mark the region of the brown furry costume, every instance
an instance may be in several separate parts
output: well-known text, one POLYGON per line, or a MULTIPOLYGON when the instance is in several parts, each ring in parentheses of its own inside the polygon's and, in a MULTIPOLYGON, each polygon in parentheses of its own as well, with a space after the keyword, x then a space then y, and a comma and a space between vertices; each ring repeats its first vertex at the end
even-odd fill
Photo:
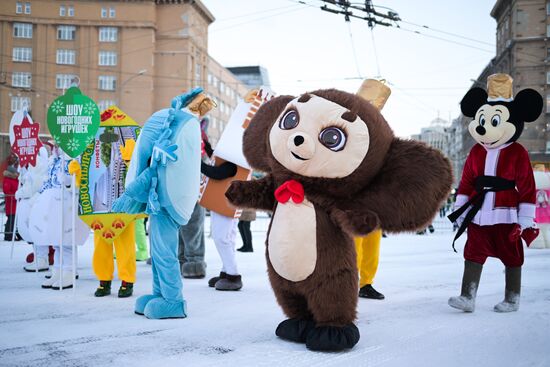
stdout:
POLYGON ((282 322, 275 333, 285 339, 304 343, 312 350, 340 350, 353 347, 359 339, 359 333, 355 325, 358 285, 355 250, 352 235, 364 235, 379 227, 388 232, 412 231, 423 227, 429 223, 450 191, 452 176, 449 161, 437 151, 417 142, 397 139, 379 111, 363 98, 345 92, 332 89, 315 91, 298 97, 280 96, 264 104, 258 111, 244 135, 244 153, 251 166, 268 174, 262 180, 233 183, 225 195, 237 207, 274 211, 268 234, 266 254, 269 278, 279 304, 290 319, 282 322), (277 202, 274 197, 275 190, 288 180, 297 180, 303 187, 305 198, 302 204, 277 202), (330 129, 328 139, 325 130, 333 127, 344 134, 344 147, 332 150, 334 142, 339 142, 337 133, 330 129), (315 223, 312 228, 308 216, 314 214, 315 223), (358 163, 348 165, 349 160, 358 163))

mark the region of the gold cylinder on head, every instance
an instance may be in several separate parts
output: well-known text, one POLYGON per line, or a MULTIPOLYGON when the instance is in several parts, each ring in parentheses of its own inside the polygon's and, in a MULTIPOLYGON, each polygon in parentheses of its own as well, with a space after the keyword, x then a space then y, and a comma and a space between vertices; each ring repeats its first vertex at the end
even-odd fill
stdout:
POLYGON ((391 89, 386 85, 384 80, 365 79, 356 94, 361 97, 370 102, 373 106, 379 110, 382 110, 386 102, 391 94, 391 89))
POLYGON ((513 97, 513 79, 510 75, 503 73, 491 74, 487 79, 487 92, 489 100, 511 100, 513 97))

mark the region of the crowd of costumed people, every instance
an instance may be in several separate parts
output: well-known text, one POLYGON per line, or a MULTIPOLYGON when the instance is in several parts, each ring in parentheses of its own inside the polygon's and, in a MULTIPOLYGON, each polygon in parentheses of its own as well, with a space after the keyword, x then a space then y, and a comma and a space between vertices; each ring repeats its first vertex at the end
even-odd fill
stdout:
MULTIPOLYGON (((92 267, 98 282, 94 295, 99 298, 110 296, 116 266, 119 281, 118 298, 132 297, 136 274, 136 260, 151 264, 152 280, 150 291, 136 298, 132 312, 149 319, 185 318, 189 315, 182 287, 182 279, 205 279, 205 215, 209 213, 212 238, 222 265, 205 285, 219 291, 240 291, 246 280, 238 267, 236 251, 253 252, 251 225, 258 211, 269 213, 270 223, 265 236, 267 271, 276 299, 287 318, 274 328, 278 338, 304 344, 311 350, 325 351, 351 349, 361 337, 355 323, 358 298, 383 299, 384 295, 374 288, 383 233, 425 231, 441 208, 447 206, 452 187, 451 163, 438 151, 422 143, 396 137, 381 112, 392 91, 382 80, 366 79, 355 95, 334 89, 318 90, 295 96, 276 96, 265 86, 251 91, 239 102, 214 148, 208 139, 208 113, 217 106, 200 87, 172 99, 170 107, 156 112, 140 125, 115 106, 103 111, 96 135, 81 156, 71 158, 51 140, 40 149, 35 165, 17 169, 16 159, 11 159, 3 177, 6 213, 5 240, 23 240, 33 245, 24 269, 29 272, 46 272, 41 288, 59 290, 73 287, 78 277, 78 249, 93 235, 92 267), (242 237, 242 246, 237 249, 237 231, 242 237)), ((464 250, 464 270, 460 295, 447 300, 450 306, 465 312, 473 312, 482 269, 487 257, 497 257, 505 266, 504 299, 493 307, 497 313, 519 310, 524 242, 535 248, 550 248, 547 231, 550 224, 550 176, 542 165, 532 168, 527 151, 517 142, 526 123, 536 120, 542 111, 542 96, 529 88, 512 95, 512 79, 504 73, 488 77, 487 90, 475 87, 466 94, 461 103, 462 113, 471 119, 468 130, 476 142, 467 158, 456 195, 455 211, 449 216, 457 231, 454 241, 467 232, 464 250)))

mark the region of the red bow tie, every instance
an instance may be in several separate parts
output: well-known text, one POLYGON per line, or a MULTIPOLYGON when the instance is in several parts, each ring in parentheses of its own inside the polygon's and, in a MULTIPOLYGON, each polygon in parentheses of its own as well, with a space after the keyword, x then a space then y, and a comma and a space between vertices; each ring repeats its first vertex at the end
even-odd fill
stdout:
POLYGON ((293 203, 299 204, 303 202, 304 198, 304 190, 302 184, 295 180, 288 180, 276 189, 274 194, 276 199, 279 203, 284 203, 288 202, 292 198, 293 203))

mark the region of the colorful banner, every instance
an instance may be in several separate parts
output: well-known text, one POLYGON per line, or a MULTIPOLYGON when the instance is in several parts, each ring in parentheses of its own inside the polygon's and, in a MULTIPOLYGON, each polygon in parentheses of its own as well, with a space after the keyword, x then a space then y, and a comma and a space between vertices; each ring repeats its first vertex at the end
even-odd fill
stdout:
POLYGON ((20 110, 15 112, 11 120, 10 125, 9 137, 12 151, 19 157, 19 163, 21 167, 27 167, 30 163, 31 167, 36 165, 36 158, 42 144, 39 138, 40 125, 33 122, 31 117, 26 111, 20 110))
POLYGON ((87 146, 93 139, 100 125, 100 119, 99 110, 96 104, 92 99, 85 95, 76 87, 70 87, 63 96, 58 97, 50 106, 47 113, 47 118, 48 128, 56 143, 64 152, 72 158, 76 158, 85 150, 87 146))
POLYGON ((111 212, 112 204, 124 191, 127 164, 121 153, 121 147, 125 147, 134 143, 139 135, 140 127, 135 121, 114 105, 101 113, 101 124, 92 143, 87 146, 81 157, 81 174, 79 195, 80 199, 80 218, 94 230, 94 234, 102 236, 104 240, 111 242, 134 220, 142 215, 111 212))

